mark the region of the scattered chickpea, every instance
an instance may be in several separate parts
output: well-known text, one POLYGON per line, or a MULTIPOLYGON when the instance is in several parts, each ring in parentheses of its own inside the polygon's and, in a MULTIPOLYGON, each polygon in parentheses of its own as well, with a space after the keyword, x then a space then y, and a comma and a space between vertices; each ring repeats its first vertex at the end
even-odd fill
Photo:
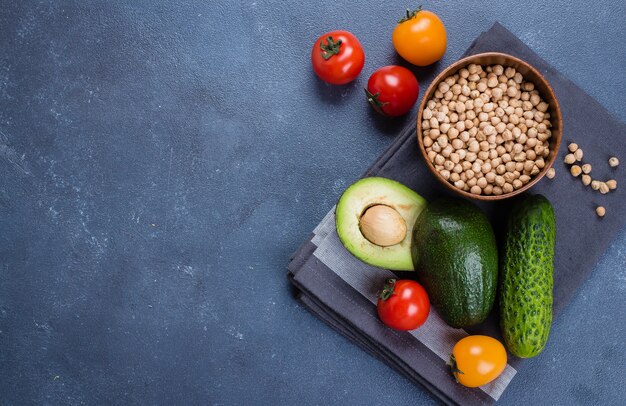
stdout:
POLYGON ((601 182, 599 186, 599 189, 600 193, 605 194, 607 194, 609 191, 609 187, 605 182, 601 182))
POLYGON ((577 161, 581 161, 583 157, 583 150, 581 149, 577 149, 574 153, 574 157, 575 157, 577 161))
POLYGON ((568 146, 569 151, 573 153, 579 149, 578 145, 575 143, 570 143, 568 146))
POLYGON ((580 166, 576 165, 572 165, 572 166, 570 169, 571 175, 575 177, 579 176, 581 174, 582 170, 580 166))
POLYGON ((549 168, 546 174, 546 177, 550 179, 553 179, 555 176, 555 169, 551 167, 552 168, 549 168))
POLYGON ((591 172, 592 168, 593 167, 589 164, 584 164, 583 166, 582 164, 582 169, 583 173, 588 174, 591 172))
POLYGON ((573 164, 576 160, 575 156, 572 154, 567 154, 564 159, 564 163, 569 164, 573 164))
POLYGON ((602 206, 598 206, 596 209, 596 214, 600 217, 604 217, 606 213, 606 211, 604 207, 602 206))
POLYGON ((611 157, 608 162, 611 167, 614 168, 618 166, 619 165, 619 161, 618 158, 614 157, 611 157))
POLYGON ((582 181, 583 185, 588 186, 591 182, 592 180, 590 176, 586 174, 583 174, 582 177, 582 181))
POLYGON ((600 183, 602 182, 596 180, 592 180, 591 185, 592 189, 598 191, 600 187, 600 183))
POLYGON ((605 182, 611 191, 617 188, 617 181, 612 179, 605 182))

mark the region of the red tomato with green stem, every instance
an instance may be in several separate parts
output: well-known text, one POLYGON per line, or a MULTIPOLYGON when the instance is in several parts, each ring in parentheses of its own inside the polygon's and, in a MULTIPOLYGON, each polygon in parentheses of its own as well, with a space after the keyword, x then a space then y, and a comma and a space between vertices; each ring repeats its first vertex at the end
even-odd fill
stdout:
POLYGON ((367 88, 365 89, 368 101, 373 108, 378 112, 386 116, 395 117, 403 115, 410 111, 417 100, 419 95, 419 83, 411 71, 403 67, 394 65, 390 65, 381 68, 375 71, 369 78, 367 88))
POLYGON ((413 330, 418 328, 427 320, 430 309, 430 302, 426 290, 418 283, 412 280, 398 280, 391 278, 387 280, 383 290, 379 295, 377 306, 378 315, 386 326, 399 330, 413 330))
POLYGON ((314 43, 311 54, 311 58, 314 71, 320 78, 326 82, 337 85, 347 84, 357 78, 364 66, 365 56, 362 46, 356 37, 351 33, 347 31, 338 30, 329 32, 323 35, 314 43))

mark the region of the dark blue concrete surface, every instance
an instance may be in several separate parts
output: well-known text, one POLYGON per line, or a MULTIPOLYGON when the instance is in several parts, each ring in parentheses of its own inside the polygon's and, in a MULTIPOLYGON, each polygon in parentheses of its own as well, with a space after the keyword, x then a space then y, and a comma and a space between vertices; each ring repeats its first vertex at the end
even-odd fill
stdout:
MULTIPOLYGON (((0 11, 0 404, 432 404, 430 396, 323 325, 295 302, 285 276, 287 260, 341 193, 389 143, 395 133, 411 119, 385 120, 370 112, 360 89, 375 68, 398 61, 389 40, 394 22, 409 3, 402 1, 283 2, 263 0, 240 2, 222 0, 210 2, 98 1, 5 1, 0 11), (336 88, 318 82, 309 65, 310 44, 317 36, 336 27, 350 30, 360 38, 367 52, 364 74, 352 85, 336 88)), ((585 1, 517 2, 485 1, 428 2, 426 7, 439 13, 448 29, 449 49, 440 65, 416 71, 424 86, 439 69, 457 59, 479 33, 499 20, 547 60, 625 121, 626 5, 623 1, 585 1)), ((575 299, 554 326, 548 347, 540 357, 529 362, 502 398, 501 404, 619 404, 625 399, 623 380, 626 279, 626 234, 623 230, 575 299)))

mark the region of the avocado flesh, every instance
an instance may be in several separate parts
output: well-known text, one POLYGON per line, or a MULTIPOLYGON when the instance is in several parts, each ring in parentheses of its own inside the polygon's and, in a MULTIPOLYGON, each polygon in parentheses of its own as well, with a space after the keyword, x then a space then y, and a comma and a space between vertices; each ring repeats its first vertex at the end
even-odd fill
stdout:
POLYGON ((498 258, 496 240, 488 218, 474 205, 461 199, 440 199, 430 203, 418 218, 413 230, 414 239, 420 242, 412 247, 417 279, 427 290, 431 302, 448 325, 457 328, 465 327, 477 324, 485 320, 491 310, 495 299, 498 271, 498 258))
POLYGON ((359 180, 345 190, 338 202, 336 209, 336 227, 339 238, 349 252, 365 263, 382 268, 399 271, 410 271, 414 269, 411 257, 411 250, 412 228, 415 221, 425 206, 427 202, 414 191, 398 182, 389 179, 377 177, 370 177, 359 180), (369 207, 380 204, 388 206, 397 211, 405 221, 407 228, 406 236, 400 243, 390 246, 384 247, 374 244, 364 237, 360 229, 360 219, 362 215, 369 207))

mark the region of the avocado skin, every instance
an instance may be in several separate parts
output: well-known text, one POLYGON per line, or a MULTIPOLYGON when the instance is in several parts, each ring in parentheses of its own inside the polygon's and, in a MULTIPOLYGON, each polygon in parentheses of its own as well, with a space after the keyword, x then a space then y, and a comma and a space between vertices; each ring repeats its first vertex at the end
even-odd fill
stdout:
POLYGON ((478 207, 465 200, 445 198, 430 203, 417 219, 413 233, 412 256, 418 280, 427 290, 430 300, 446 323, 455 328, 465 327, 477 324, 485 320, 491 310, 495 300, 498 274, 498 257, 497 246, 493 230, 487 218, 478 207))
POLYGON ((552 319, 553 289, 553 264, 556 233, 556 222, 553 209, 549 201, 542 195, 529 195, 514 205, 508 217, 506 234, 501 261, 500 290, 499 297, 501 330, 507 347, 513 355, 524 358, 536 356, 543 350, 549 335, 552 319))

